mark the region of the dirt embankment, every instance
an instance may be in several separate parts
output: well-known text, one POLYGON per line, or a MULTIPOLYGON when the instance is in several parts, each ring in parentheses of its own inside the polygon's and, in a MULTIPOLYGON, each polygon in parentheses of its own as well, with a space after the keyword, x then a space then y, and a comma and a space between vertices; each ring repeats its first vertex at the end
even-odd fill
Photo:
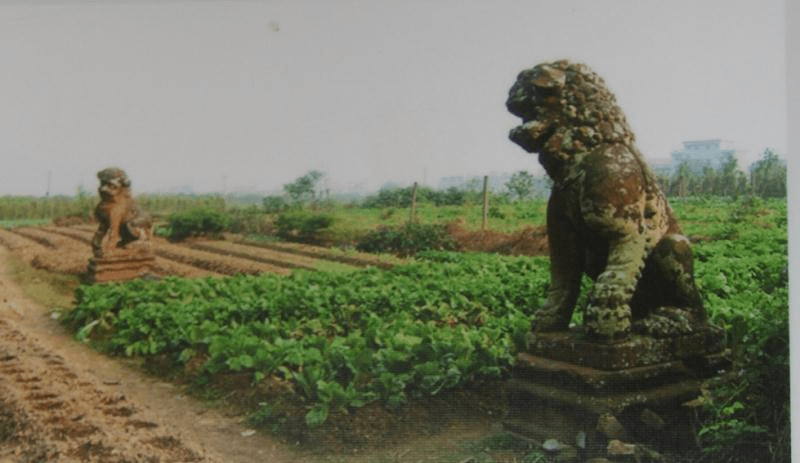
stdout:
POLYGON ((116 359, 107 358, 74 341, 45 308, 28 299, 9 274, 5 264, 9 251, 0 245, 0 461, 19 462, 36 461, 59 462, 237 462, 267 461, 286 462, 298 461, 294 456, 277 448, 278 444, 262 434, 250 435, 237 416, 227 416, 217 409, 187 398, 179 387, 144 376, 116 359))
POLYGON ((515 233, 506 233, 491 231, 470 231, 463 228, 463 222, 456 221, 448 224, 447 230, 463 251, 485 252, 519 256, 524 255, 531 256, 548 255, 549 247, 546 226, 526 227, 515 233))

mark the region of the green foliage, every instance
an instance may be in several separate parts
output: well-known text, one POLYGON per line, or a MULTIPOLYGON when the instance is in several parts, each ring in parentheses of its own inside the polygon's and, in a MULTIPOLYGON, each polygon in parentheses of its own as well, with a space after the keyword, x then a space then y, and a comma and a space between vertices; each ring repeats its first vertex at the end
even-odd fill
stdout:
POLYGON ((762 159, 749 166, 750 178, 739 168, 736 157, 732 154, 728 153, 717 169, 707 165, 698 172, 692 169, 690 160, 684 160, 673 173, 671 179, 666 180, 665 191, 672 197, 701 196, 717 196, 737 198, 744 194, 753 194, 763 197, 785 198, 787 191, 787 168, 785 160, 781 160, 774 151, 767 149, 762 159))
POLYGON ((98 200, 95 196, 86 194, 83 190, 79 190, 78 195, 73 197, 57 195, 48 197, 16 196, 5 195, 0 197, 0 218, 7 220, 33 219, 42 220, 65 216, 81 216, 88 217, 98 200))
POLYGON ((169 218, 169 238, 174 241, 179 241, 189 237, 203 235, 216 236, 223 232, 230 224, 230 218, 222 212, 209 208, 208 207, 192 209, 172 214, 169 218))
POLYGON ((694 250, 696 259, 695 276, 713 322, 726 328, 733 353, 734 364, 730 373, 711 383, 711 398, 705 401, 709 415, 697 435, 704 448, 706 461, 723 462, 774 462, 789 461, 789 338, 787 231, 785 226, 776 226, 769 222, 760 223, 757 219, 767 214, 764 200, 748 199, 731 206, 727 226, 735 232, 735 240, 717 240, 696 244, 694 250))
POLYGON ((767 149, 764 154, 763 158, 753 164, 751 172, 751 179, 753 191, 756 194, 763 197, 786 197, 787 191, 787 167, 786 162, 781 160, 773 150, 767 149))
MULTIPOLYGON (((196 379, 199 383, 217 374, 249 372, 255 382, 272 375, 290 383, 305 406, 307 425, 321 424, 332 412, 378 400, 390 407, 416 397, 507 374, 514 352, 523 346, 533 311, 543 303, 549 283, 549 262, 543 258, 505 258, 493 255, 418 251, 415 262, 388 270, 371 269, 343 274, 297 272, 290 277, 248 276, 219 279, 143 281, 80 287, 75 309, 64 317, 73 329, 110 352, 124 355, 167 356, 179 366, 194 358, 207 359, 196 379)), ((785 200, 745 196, 739 200, 694 197, 670 200, 686 233, 704 237, 693 245, 696 280, 713 323, 726 327, 735 367, 710 385, 706 416, 699 426, 698 440, 705 450, 705 461, 787 461, 789 422, 787 210, 785 200)), ((544 220, 544 202, 501 206, 506 215, 535 222, 544 220)), ((274 403, 259 409, 258 421, 273 424, 282 416, 274 403)), ((367 222, 367 210, 349 210, 367 222)), ((431 208, 420 213, 441 214, 444 208, 431 208)), ((397 248, 411 249, 399 239, 397 248)), ((446 209, 459 215, 461 207, 446 209)), ((584 296, 591 283, 584 280, 584 296)))
POLYGON ((425 224, 410 222, 400 227, 381 227, 368 233, 360 239, 356 246, 359 251, 377 253, 391 253, 403 256, 409 256, 414 255, 421 251, 436 250, 455 250, 458 246, 447 231, 444 225, 438 224, 425 224))
MULTIPOLYGON (((423 186, 418 186, 416 199, 418 204, 432 204, 436 206, 443 206, 462 205, 471 200, 475 200, 476 196, 474 192, 469 191, 455 187, 451 187, 445 190, 437 190, 423 186)), ((396 207, 407 208, 411 205, 413 194, 413 187, 408 187, 388 189, 386 188, 380 190, 377 195, 370 196, 364 199, 362 203, 362 207, 369 208, 379 208, 396 207)))
POLYGON ((296 211, 286 212, 278 216, 275 222, 278 236, 289 241, 296 241, 310 243, 317 243, 322 241, 322 232, 327 229, 333 224, 334 220, 333 216, 326 214, 321 214, 300 210, 296 211))
POLYGON ((526 171, 521 171, 514 174, 505 185, 511 193, 516 199, 526 199, 533 193, 534 185, 534 177, 526 171))
POLYGON ((324 176, 323 172, 313 170, 300 177, 293 182, 283 186, 284 190, 292 202, 298 204, 302 204, 310 200, 315 200, 317 197, 317 185, 324 176))
POLYGON ((229 219, 227 230, 233 233, 252 234, 266 234, 271 232, 274 228, 272 222, 266 214, 256 205, 248 206, 250 207, 230 209, 227 212, 229 219))
POLYGON ((225 198, 217 194, 141 194, 136 197, 138 203, 144 210, 153 214, 158 217, 167 217, 173 213, 195 209, 210 209, 223 212, 226 208, 225 198))
MULTIPOLYGON (((254 383, 274 374, 290 382, 306 406, 306 422, 310 427, 323 423, 331 410, 362 406, 377 399, 389 406, 398 406, 411 397, 434 394, 468 383, 500 378, 506 375, 517 350, 524 345, 531 310, 541 304, 542 286, 548 280, 548 260, 434 252, 421 254, 417 262, 387 270, 373 268, 348 274, 297 272, 286 278, 272 275, 190 280, 171 277, 158 281, 139 280, 123 283, 81 286, 76 293, 77 306, 63 317, 64 322, 76 331, 101 341, 100 348, 119 355, 168 358, 178 367, 201 353, 207 358, 196 380, 201 382, 213 375, 234 372, 251 372, 254 383)), ((262 422, 279 415, 274 409, 261 409, 256 418, 262 422)))
POLYGON ((12 229, 20 227, 36 227, 50 224, 50 219, 2 219, 0 222, 0 228, 7 229, 11 230, 12 229))
POLYGON ((288 206, 288 205, 284 197, 279 195, 271 195, 263 198, 262 203, 264 212, 269 213, 274 213, 283 212, 288 206))

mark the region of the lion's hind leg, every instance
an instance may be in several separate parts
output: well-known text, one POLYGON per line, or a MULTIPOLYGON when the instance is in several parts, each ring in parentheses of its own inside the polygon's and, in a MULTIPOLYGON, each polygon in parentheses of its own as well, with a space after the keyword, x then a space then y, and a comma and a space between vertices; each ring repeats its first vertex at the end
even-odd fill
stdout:
POLYGON ((690 244, 687 238, 678 234, 671 234, 663 237, 647 258, 646 265, 632 301, 635 322, 633 328, 636 332, 653 336, 667 336, 692 332, 696 326, 706 325, 707 315, 703 306, 701 297, 694 283, 692 257, 690 244))

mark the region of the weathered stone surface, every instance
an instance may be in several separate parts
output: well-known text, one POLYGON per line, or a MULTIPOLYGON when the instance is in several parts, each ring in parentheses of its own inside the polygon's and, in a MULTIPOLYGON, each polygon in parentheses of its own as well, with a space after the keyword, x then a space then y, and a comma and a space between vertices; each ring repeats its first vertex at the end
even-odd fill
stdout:
POLYGON ((635 356, 648 344, 639 343, 636 336, 620 344, 584 344, 565 333, 537 333, 536 336, 560 338, 562 345, 551 345, 552 351, 543 350, 536 355, 526 352, 518 353, 512 377, 506 386, 509 396, 509 429, 537 441, 556 437, 562 442, 573 442, 576 433, 584 432, 587 437, 586 454, 599 457, 597 446, 601 444, 603 456, 608 437, 669 447, 681 442, 691 442, 691 421, 694 415, 681 405, 701 395, 702 380, 726 368, 729 362, 724 351, 703 355, 706 345, 700 342, 695 346, 694 357, 683 359, 677 354, 689 352, 682 345, 694 345, 689 342, 646 337, 640 337, 662 346, 654 355, 635 356), (541 356, 557 356, 562 351, 575 355, 601 352, 605 349, 610 352, 608 356, 600 356, 597 365, 585 366, 591 356, 582 357, 567 356, 567 362, 541 356), (670 428, 655 430, 642 424, 642 416, 657 425, 659 421, 643 411, 647 409, 661 416, 669 416, 670 428), (631 359, 635 366, 630 367, 627 361, 608 361, 609 358, 631 359), (624 355, 612 354, 615 349, 631 350, 624 355), (661 356, 667 361, 649 363, 661 356), (607 419, 602 416, 614 416, 614 421, 607 419))
POLYGON ((100 202, 95 209, 95 216, 100 224, 92 242, 92 247, 95 258, 128 257, 149 255, 151 251, 150 246, 150 239, 152 235, 152 217, 143 211, 132 196, 130 187, 131 183, 126 173, 121 169, 113 167, 99 171, 97 176, 100 181, 98 192, 100 196, 100 202))
POLYGON ((569 446, 564 448, 555 456, 554 461, 557 463, 574 463, 578 461, 579 455, 577 449, 569 446))
POLYGON ((647 427, 657 431, 662 429, 665 427, 666 423, 662 417, 653 411, 645 407, 640 415, 640 419, 643 424, 647 427))
POLYGON ((617 439, 611 439, 608 444, 607 449, 608 456, 613 457, 632 456, 636 455, 636 445, 628 443, 623 442, 617 439))
POLYGON ((510 90, 506 105, 509 111, 522 119, 522 124, 510 131, 509 138, 528 152, 538 153, 540 162, 554 183, 548 206, 547 222, 551 259, 551 288, 546 305, 537 312, 532 326, 535 332, 566 331, 580 291, 581 275, 585 273, 596 282, 584 314, 588 335, 607 342, 623 339, 635 332, 661 337, 692 333, 706 325, 707 316, 693 281, 691 250, 655 177, 635 143, 635 137, 613 95, 602 79, 585 65, 562 60, 543 64, 521 72, 510 90))
POLYGON ((129 280, 150 275, 155 259, 153 256, 141 256, 137 257, 128 257, 101 259, 95 258, 89 259, 88 274, 88 280, 91 282, 102 283, 100 282, 129 280))
POLYGON ((616 461, 629 461, 639 463, 659 463, 667 461, 663 455, 643 445, 624 442, 616 439, 609 440, 607 448, 607 456, 616 461))
POLYGON ((721 366, 708 356, 724 352, 724 332, 710 325, 693 333, 666 338, 661 338, 639 335, 634 335, 621 342, 610 344, 589 340, 576 331, 553 333, 534 333, 529 336, 526 350, 529 354, 564 362, 608 371, 621 370, 628 370, 638 367, 661 364, 665 368, 669 362, 677 362, 671 368, 683 371, 687 368, 703 371, 697 373, 706 377, 718 372, 721 366))
POLYGON ((131 183, 123 169, 111 167, 98 172, 100 202, 95 209, 95 216, 100 223, 91 243, 94 256, 90 260, 86 279, 93 282, 114 281, 132 279, 148 274, 154 262, 154 258, 150 239, 152 235, 152 217, 143 211, 132 197, 130 187, 131 183))
POLYGON ((602 413, 598 419, 597 426, 597 430, 609 439, 624 440, 628 438, 627 434, 624 427, 614 415, 610 413, 602 413))
POLYGON ((634 135, 604 80, 584 65, 563 60, 539 65, 520 73, 505 102, 509 111, 523 119, 520 125, 512 129, 508 137, 527 151, 536 154, 553 183, 547 218, 551 263, 551 285, 546 304, 535 313, 525 352, 519 353, 508 388, 510 405, 508 428, 540 443, 550 438, 573 443, 577 432, 585 436, 585 447, 579 446, 580 459, 608 457, 616 461, 661 461, 662 456, 645 446, 626 442, 639 442, 665 449, 688 442, 685 431, 692 416, 682 404, 699 396, 701 381, 729 367, 724 332, 710 324, 694 281, 691 248, 642 153, 636 148, 634 135), (585 309, 583 326, 568 327, 579 296, 583 274, 595 281, 585 309))
POLYGON ((557 452, 562 448, 562 444, 556 439, 546 439, 542 444, 542 449, 549 452, 557 452))

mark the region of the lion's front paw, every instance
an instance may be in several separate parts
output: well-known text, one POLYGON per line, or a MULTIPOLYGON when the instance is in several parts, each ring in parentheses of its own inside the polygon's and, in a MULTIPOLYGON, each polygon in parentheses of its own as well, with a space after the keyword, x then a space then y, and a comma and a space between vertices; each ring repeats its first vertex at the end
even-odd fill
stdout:
POLYGON ((633 329, 636 333, 657 337, 665 337, 693 333, 692 318, 690 312, 687 310, 674 307, 662 307, 657 309, 645 318, 638 320, 633 324, 633 329))
POLYGON ((569 326, 569 322, 571 318, 571 314, 562 314, 556 307, 546 306, 538 310, 534 316, 531 323, 531 332, 549 332, 566 331, 569 326))

